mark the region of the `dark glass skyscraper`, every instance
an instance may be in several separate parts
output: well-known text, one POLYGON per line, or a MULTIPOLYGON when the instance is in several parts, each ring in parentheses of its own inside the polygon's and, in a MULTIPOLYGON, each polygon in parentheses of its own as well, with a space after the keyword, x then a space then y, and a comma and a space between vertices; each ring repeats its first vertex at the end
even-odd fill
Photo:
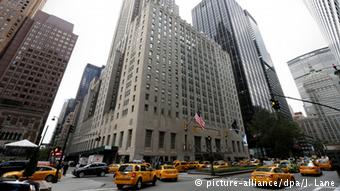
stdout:
POLYGON ((95 78, 99 78, 103 69, 104 69, 104 66, 100 67, 91 64, 87 64, 84 70, 78 90, 76 97, 76 100, 82 100, 87 93, 90 86, 91 81, 95 78))
MULTIPOLYGON (((193 24, 198 30, 203 32, 220 44, 224 50, 230 54, 242 112, 243 118, 245 125, 251 118, 255 107, 260 107, 268 110, 272 110, 269 100, 276 94, 281 94, 283 93, 268 52, 267 52, 256 22, 246 10, 245 12, 235 0, 202 0, 192 11, 193 24)), ((287 117, 291 118, 286 100, 277 98, 280 102, 281 110, 287 117)))

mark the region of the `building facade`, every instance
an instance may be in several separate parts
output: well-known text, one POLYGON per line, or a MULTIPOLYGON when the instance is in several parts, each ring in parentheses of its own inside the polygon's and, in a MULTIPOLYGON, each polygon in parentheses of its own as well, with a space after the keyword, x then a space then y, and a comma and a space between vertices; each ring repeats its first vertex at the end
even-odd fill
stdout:
MULTIPOLYGON (((118 75, 114 78, 118 83, 113 93, 116 98, 115 103, 109 114, 98 120, 96 113, 102 111, 105 105, 101 105, 101 95, 99 94, 95 112, 90 130, 87 134, 90 138, 80 147, 84 150, 88 150, 103 146, 117 146, 119 157, 124 161, 136 159, 171 161, 175 159, 196 160, 203 159, 208 153, 207 137, 212 136, 213 151, 219 159, 226 159, 244 158, 248 157, 248 148, 242 143, 244 129, 229 55, 221 49, 219 45, 205 37, 184 21, 180 19, 178 15, 170 11, 157 2, 146 2, 128 29, 124 40, 125 48, 119 49, 119 57, 113 58, 114 62, 120 70, 118 75), (206 129, 197 128, 196 122, 192 121, 196 111, 200 111, 202 116, 206 123, 206 129), (237 124, 239 133, 229 129, 234 120, 237 124)), ((101 87, 108 86, 103 79, 101 87)))
POLYGON ((60 142, 60 138, 62 138, 60 135, 61 131, 62 133, 63 125, 66 121, 67 116, 72 112, 74 111, 75 105, 75 99, 69 99, 64 102, 64 103, 61 111, 58 117, 55 117, 51 119, 57 120, 57 124, 52 136, 50 143, 53 146, 63 146, 59 144, 60 142))
POLYGON ((2 0, 0 3, 0 27, 1 25, 0 32, 0 58, 3 53, 10 42, 24 22, 26 18, 30 18, 39 10, 44 6, 46 0, 2 0))
POLYGON ((304 0, 304 1, 312 16, 313 16, 317 23, 321 32, 328 44, 328 45, 337 61, 337 64, 340 64, 340 1, 338 0, 304 0))
MULTIPOLYGON (((266 49, 256 22, 252 16, 246 11, 234 0, 223 0, 219 1, 211 0, 202 0, 192 11, 192 18, 194 27, 206 34, 222 46, 223 50, 229 53, 233 68, 243 120, 246 123, 250 122, 256 107, 273 111, 270 104, 270 99, 274 98, 278 100, 281 106, 280 112, 284 114, 287 118, 291 118, 288 105, 285 99, 273 95, 277 94, 284 95, 269 54, 266 49)), ((247 132, 249 138, 253 137, 247 132)))
POLYGON ((41 133, 56 94, 68 62, 77 39, 77 37, 73 32, 73 24, 51 15, 38 11, 32 19, 27 19, 9 45, 0 61, 0 68, 1 72, 0 81, 0 103, 1 107, 0 120, 2 122, 7 119, 7 125, 1 124, 0 133, 6 135, 2 137, 1 143, 9 142, 13 140, 6 134, 21 133, 22 136, 18 139, 26 139, 38 143, 40 139, 41 133), (33 110, 36 117, 30 117, 33 110))
MULTIPOLYGON (((338 108, 340 108, 339 102, 340 96, 340 86, 338 77, 334 75, 334 71, 333 64, 337 63, 334 56, 328 47, 325 47, 302 55, 293 59, 287 62, 299 92, 302 99, 314 101, 338 108)), ((308 117, 316 116, 320 116, 324 114, 327 115, 337 114, 335 111, 308 103, 304 103, 304 108, 308 117)))
MULTIPOLYGON (((336 108, 340 108, 340 86, 338 77, 334 73, 333 64, 337 62, 329 48, 326 47, 304 54, 287 62, 290 69, 302 99, 322 104, 336 108)), ((304 102, 304 106, 307 116, 307 118, 300 117, 295 119, 306 135, 310 136, 315 140, 319 140, 324 144, 339 144, 340 132, 339 128, 340 126, 339 120, 340 116, 338 111, 318 105, 304 102)))

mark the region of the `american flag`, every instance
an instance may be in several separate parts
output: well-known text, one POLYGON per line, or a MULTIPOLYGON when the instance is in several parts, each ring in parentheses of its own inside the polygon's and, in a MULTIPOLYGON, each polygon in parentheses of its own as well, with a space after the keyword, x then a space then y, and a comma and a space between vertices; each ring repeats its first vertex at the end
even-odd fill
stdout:
POLYGON ((194 117, 195 121, 199 124, 202 129, 205 129, 205 123, 203 119, 200 114, 200 112, 197 112, 194 117))

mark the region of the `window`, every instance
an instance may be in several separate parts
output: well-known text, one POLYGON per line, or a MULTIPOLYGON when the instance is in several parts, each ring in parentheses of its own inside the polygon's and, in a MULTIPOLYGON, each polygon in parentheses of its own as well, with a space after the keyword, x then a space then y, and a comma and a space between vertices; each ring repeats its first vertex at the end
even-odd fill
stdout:
POLYGON ((149 100, 149 94, 147 92, 145 95, 145 99, 148 100, 149 100))
POLYGON ((171 149, 175 149, 176 143, 175 144, 176 140, 176 133, 171 133, 171 149))
POLYGON ((163 149, 164 148, 164 144, 165 132, 159 132, 159 149, 163 149))
POLYGON ((154 131, 150 130, 146 130, 145 139, 145 147, 149 147, 150 148, 151 147, 152 139, 152 132, 154 131))
POLYGON ((106 145, 110 145, 109 144, 111 138, 111 135, 108 135, 106 145))
POLYGON ((112 146, 115 146, 116 139, 117 135, 115 132, 113 135, 112 144, 112 146))
POLYGON ((234 153, 235 151, 235 141, 232 141, 232 147, 234 153))
POLYGON ((122 130, 120 133, 119 146, 120 147, 122 147, 123 139, 124 133, 122 130))
POLYGON ((221 152, 221 140, 219 139, 215 139, 216 151, 217 152, 221 152))
POLYGON ((200 153, 201 151, 201 137, 199 136, 195 136, 194 139, 195 152, 200 153))
POLYGON ((131 129, 129 130, 128 131, 128 136, 127 143, 127 147, 128 149, 131 145, 132 137, 132 129, 131 129))
POLYGON ((145 104, 145 109, 144 107, 145 111, 148 111, 148 104, 145 104))

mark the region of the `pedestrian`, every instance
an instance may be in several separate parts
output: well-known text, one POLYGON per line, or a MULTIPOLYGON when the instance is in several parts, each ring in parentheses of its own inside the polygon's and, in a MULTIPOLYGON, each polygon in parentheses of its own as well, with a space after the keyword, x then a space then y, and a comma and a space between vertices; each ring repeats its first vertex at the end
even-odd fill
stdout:
POLYGON ((69 166, 68 163, 69 162, 65 162, 63 166, 63 175, 65 176, 69 166))

